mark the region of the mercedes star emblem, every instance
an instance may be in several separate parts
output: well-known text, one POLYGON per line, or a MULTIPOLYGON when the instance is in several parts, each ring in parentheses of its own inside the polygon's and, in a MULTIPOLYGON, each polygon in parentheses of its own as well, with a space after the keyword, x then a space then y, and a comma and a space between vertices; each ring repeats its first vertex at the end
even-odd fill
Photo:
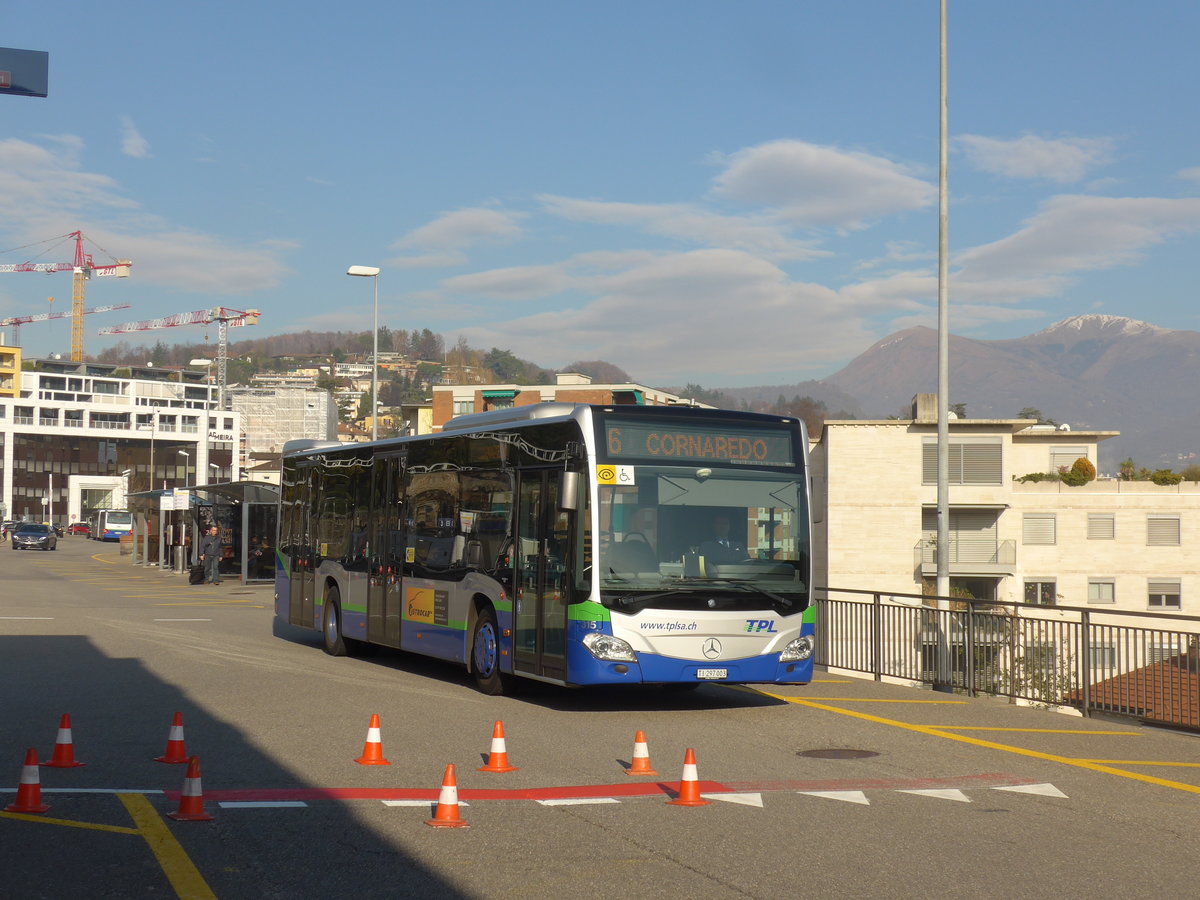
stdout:
POLYGON ((720 656, 722 649, 720 641, 715 638, 709 638, 703 643, 702 648, 703 655, 709 659, 714 659, 720 656))

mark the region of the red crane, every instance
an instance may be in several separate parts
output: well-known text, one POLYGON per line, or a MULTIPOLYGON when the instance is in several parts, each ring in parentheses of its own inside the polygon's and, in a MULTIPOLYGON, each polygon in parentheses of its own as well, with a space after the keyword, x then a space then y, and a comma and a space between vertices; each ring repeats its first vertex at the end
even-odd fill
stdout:
POLYGON ((83 317, 87 312, 84 307, 85 295, 85 281, 94 276, 101 277, 105 276, 128 277, 131 260, 115 258, 113 264, 95 265, 91 254, 86 252, 83 245, 84 236, 80 230, 51 240, 73 239, 75 243, 74 262, 39 263, 30 261, 14 264, 0 264, 0 273, 11 272, 51 272, 73 271, 71 361, 83 362, 83 317))
POLYGON ((153 319, 104 327, 97 334, 106 335, 132 333, 185 325, 218 323, 218 365, 219 409, 224 409, 227 368, 227 328, 245 326, 257 324, 260 312, 252 309, 244 311, 223 307, 215 307, 153 319))
MULTIPOLYGON (((30 316, 23 316, 9 317, 0 319, 0 327, 14 326, 14 346, 20 347, 20 326, 24 324, 74 316, 75 312, 60 312, 56 313, 37 314, 30 316)), ((83 310, 84 315, 111 311, 128 308, 131 304, 117 304, 88 308, 83 310)))

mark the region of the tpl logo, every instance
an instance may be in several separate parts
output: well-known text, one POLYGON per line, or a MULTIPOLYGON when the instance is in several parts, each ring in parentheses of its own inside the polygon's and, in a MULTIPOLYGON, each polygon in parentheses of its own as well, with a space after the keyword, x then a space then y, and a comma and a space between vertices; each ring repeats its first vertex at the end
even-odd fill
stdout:
POLYGON ((745 630, 748 633, 777 633, 775 627, 775 622, 771 620, 763 620, 747 619, 745 630))

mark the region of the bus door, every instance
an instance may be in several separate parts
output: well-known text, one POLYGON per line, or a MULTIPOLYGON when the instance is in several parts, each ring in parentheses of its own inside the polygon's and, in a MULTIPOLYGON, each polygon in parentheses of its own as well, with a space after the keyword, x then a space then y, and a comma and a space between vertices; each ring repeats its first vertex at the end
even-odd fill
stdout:
MULTIPOLYGON (((289 623, 312 628, 315 622, 315 574, 313 566, 315 558, 315 526, 312 515, 312 501, 308 500, 294 508, 289 562, 290 570, 289 623)), ((298 465, 296 477, 303 483, 298 495, 307 498, 315 497, 319 472, 316 465, 302 463, 298 465)))
POLYGON ((557 507, 559 469, 523 470, 520 473, 514 554, 514 582, 516 590, 514 616, 514 671, 558 681, 565 681, 567 555, 571 545, 568 532, 570 521, 569 513, 557 507))
POLYGON ((368 561, 367 638, 369 642, 400 648, 402 580, 404 553, 404 524, 402 514, 402 458, 398 456, 376 457, 372 470, 372 510, 369 534, 370 557, 368 561))

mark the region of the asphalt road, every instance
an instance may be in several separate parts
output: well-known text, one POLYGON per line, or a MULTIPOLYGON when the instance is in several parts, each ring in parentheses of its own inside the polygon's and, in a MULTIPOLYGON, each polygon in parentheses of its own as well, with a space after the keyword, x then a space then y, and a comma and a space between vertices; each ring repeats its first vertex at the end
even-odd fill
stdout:
POLYGON ((806 688, 568 691, 533 683, 517 697, 484 697, 458 667, 390 652, 359 660, 323 655, 316 634, 273 626, 271 587, 189 586, 182 577, 133 566, 115 545, 68 537, 49 553, 0 551, 0 805, 15 802, 27 747, 50 760, 63 713, 70 715, 74 768, 39 768, 37 792, 50 809, 42 814, 0 812, 0 897, 370 898, 379 897, 545 898, 611 896, 726 897, 1074 897, 1128 893, 1191 898, 1200 882, 1200 737, 827 674, 806 688), (161 763, 174 713, 183 713, 186 753, 199 759, 201 802, 211 821, 175 821, 187 766, 161 763), (447 767, 454 764, 464 829, 428 827, 447 767), (690 747, 706 806, 671 806, 690 747), (511 774, 482 773, 496 721, 502 721, 511 774), (381 716, 381 752, 390 765, 359 766, 372 714, 381 716), (636 731, 644 730, 655 776, 626 776, 636 731))

